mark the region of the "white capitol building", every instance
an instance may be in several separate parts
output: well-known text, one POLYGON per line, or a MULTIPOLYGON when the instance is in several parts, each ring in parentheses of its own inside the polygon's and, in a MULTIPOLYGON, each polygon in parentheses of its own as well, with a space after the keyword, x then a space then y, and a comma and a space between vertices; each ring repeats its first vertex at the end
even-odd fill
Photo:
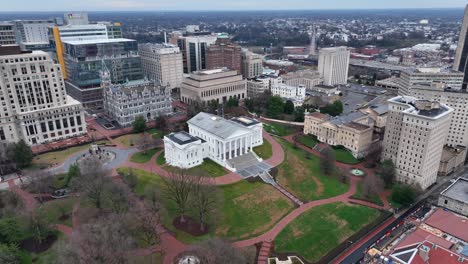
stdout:
POLYGON ((164 137, 165 155, 166 161, 169 165, 185 169, 194 167, 202 164, 204 159, 209 158, 229 170, 238 172, 246 177, 255 176, 265 169, 269 169, 253 151, 254 147, 263 145, 262 124, 256 120, 246 117, 235 118, 228 120, 218 116, 201 112, 187 122, 189 127, 189 133, 185 132, 180 132, 172 133, 164 137))

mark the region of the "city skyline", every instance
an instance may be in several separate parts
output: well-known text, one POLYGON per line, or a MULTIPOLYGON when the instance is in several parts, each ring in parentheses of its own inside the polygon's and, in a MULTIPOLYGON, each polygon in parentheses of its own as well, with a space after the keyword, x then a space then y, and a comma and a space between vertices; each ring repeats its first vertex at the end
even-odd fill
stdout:
POLYGON ((407 1, 399 0, 383 3, 370 0, 355 0, 351 1, 333 0, 324 2, 300 0, 292 0, 288 6, 284 6, 283 2, 274 2, 263 0, 253 2, 245 0, 233 1, 206 0, 202 3, 187 0, 173 1, 127 0, 113 0, 97 1, 85 0, 78 2, 66 2, 55 0, 46 0, 39 2, 30 0, 19 2, 12 2, 2 11, 9 12, 25 11, 23 7, 27 6, 29 11, 53 11, 76 10, 101 11, 200 11, 243 10, 319 10, 327 9, 327 10, 379 9, 387 9, 433 8, 463 8, 467 3, 463 0, 453 0, 443 1, 431 0, 427 1, 417 0, 407 1))

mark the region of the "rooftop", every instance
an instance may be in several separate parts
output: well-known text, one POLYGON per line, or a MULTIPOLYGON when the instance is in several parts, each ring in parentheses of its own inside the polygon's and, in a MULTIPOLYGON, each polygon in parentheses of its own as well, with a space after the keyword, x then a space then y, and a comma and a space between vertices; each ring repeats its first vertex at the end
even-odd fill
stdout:
POLYGON ((358 123, 354 122, 350 122, 342 125, 345 126, 352 128, 356 130, 363 131, 368 129, 371 127, 358 123))
POLYGON ((196 126, 222 139, 234 138, 235 137, 250 133, 250 130, 240 123, 225 119, 221 117, 207 113, 201 112, 195 116, 191 119, 187 121, 188 124, 196 126))
POLYGON ((378 114, 380 115, 384 114, 388 112, 388 104, 379 104, 375 105, 371 105, 370 108, 378 114))
POLYGON ((390 102, 406 105, 410 107, 403 112, 406 113, 426 117, 433 119, 439 118, 453 111, 453 109, 446 106, 436 101, 420 100, 414 97, 408 96, 398 96, 393 98, 389 99, 389 103, 390 102))
POLYGON ((451 235, 460 239, 468 243, 468 219, 457 214, 445 210, 441 208, 439 208, 424 222, 428 225, 431 226, 451 235))
MULTIPOLYGON (((464 178, 458 178, 457 180, 441 193, 441 195, 449 198, 455 200, 468 204, 468 179, 464 178)), ((468 228, 468 225, 465 227, 468 228)))
POLYGON ((200 140, 199 138, 195 137, 184 131, 180 131, 182 132, 178 132, 172 133, 166 136, 168 138, 172 141, 180 145, 185 145, 200 140))
POLYGON ((236 118, 232 118, 231 120, 244 126, 248 127, 254 125, 258 124, 260 123, 256 120, 248 117, 234 117, 236 118))
POLYGON ((127 42, 136 42, 135 40, 131 39, 120 38, 116 38, 114 39, 93 39, 73 40, 64 40, 63 43, 66 43, 72 45, 77 45, 96 44, 114 43, 127 42))
POLYGON ((329 117, 328 115, 318 112, 315 112, 308 114, 309 116, 323 120, 327 120, 329 117))

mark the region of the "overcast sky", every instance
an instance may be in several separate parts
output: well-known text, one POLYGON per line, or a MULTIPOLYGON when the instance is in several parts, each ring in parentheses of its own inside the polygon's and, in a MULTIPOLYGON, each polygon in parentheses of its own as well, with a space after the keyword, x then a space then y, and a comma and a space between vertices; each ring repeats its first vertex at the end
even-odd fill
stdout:
POLYGON ((15 1, 1 0, 1 11, 118 11, 138 11, 142 10, 146 11, 191 10, 274 10, 297 9, 374 9, 397 8, 460 8, 465 6, 468 1, 464 0, 288 0, 284 1, 280 0, 23 0, 15 1))

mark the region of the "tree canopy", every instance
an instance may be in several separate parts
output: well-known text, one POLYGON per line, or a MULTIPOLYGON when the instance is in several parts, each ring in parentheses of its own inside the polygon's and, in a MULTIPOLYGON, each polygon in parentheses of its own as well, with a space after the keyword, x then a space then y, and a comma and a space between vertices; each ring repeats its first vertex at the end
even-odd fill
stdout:
POLYGON ((343 105, 341 101, 337 100, 331 104, 327 104, 326 106, 320 108, 320 112, 326 114, 328 114, 332 116, 336 116, 340 115, 343 111, 343 105))
POLYGON ((14 144, 14 160, 19 168, 24 168, 28 166, 32 163, 33 157, 33 153, 31 147, 26 144, 25 141, 21 140, 19 142, 14 144))
POLYGON ((269 100, 267 104, 267 115, 272 118, 278 118, 280 114, 282 114, 284 111, 284 105, 283 100, 281 97, 277 96, 272 96, 269 100))
POLYGON ((133 132, 138 133, 144 132, 145 131, 147 127, 146 126, 146 121, 144 117, 142 116, 137 116, 132 124, 133 128, 133 132))

